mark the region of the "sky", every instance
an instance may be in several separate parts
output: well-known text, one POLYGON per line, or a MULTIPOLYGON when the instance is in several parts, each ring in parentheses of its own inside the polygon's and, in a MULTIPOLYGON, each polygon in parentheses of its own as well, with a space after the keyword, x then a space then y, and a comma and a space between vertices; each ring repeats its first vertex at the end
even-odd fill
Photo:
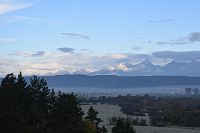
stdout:
MULTIPOLYGON (((199 16, 200 8, 200 0, 61 0, 57 1, 53 0, 0 0, 0 77, 11 72, 17 73, 21 71, 26 75, 38 74, 41 75, 50 75, 70 73, 87 73, 99 70, 105 68, 110 68, 123 63, 129 63, 136 64, 147 59, 156 64, 162 65, 177 59, 177 56, 184 55, 180 58, 196 55, 200 49, 200 20, 199 16), (174 54, 166 56, 160 56, 167 53, 172 52, 174 54)), ((187 61, 197 60, 196 56, 187 61)))

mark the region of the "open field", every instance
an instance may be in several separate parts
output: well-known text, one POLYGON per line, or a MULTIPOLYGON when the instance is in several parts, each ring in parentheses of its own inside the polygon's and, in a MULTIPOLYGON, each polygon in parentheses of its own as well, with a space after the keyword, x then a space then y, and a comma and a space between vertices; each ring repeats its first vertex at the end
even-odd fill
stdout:
POLYGON ((58 91, 59 90, 64 91, 62 92, 70 93, 72 92, 79 95, 90 96, 88 97, 95 96, 95 97, 102 96, 112 96, 125 95, 129 94, 134 95, 143 95, 148 94, 153 95, 157 95, 161 96, 170 95, 180 94, 180 95, 185 93, 185 88, 189 87, 192 88, 199 88, 199 86, 191 86, 184 85, 180 86, 166 86, 152 87, 130 88, 110 88, 86 88, 76 87, 72 88, 68 87, 69 88, 51 87, 58 91))
POLYGON ((136 129, 136 133, 200 133, 200 130, 185 129, 181 128, 174 128, 160 127, 144 126, 135 126, 134 128, 136 129))
MULTIPOLYGON (((100 124, 103 125, 105 125, 109 132, 110 133, 111 133, 112 124, 111 126, 109 123, 108 118, 115 117, 113 116, 120 117, 126 117, 128 116, 124 114, 120 111, 121 109, 120 107, 116 105, 98 104, 96 105, 92 105, 99 113, 99 117, 104 121, 100 124)), ((193 129, 177 128, 161 127, 143 126, 134 126, 136 133, 200 133, 200 131, 199 129, 191 130, 193 129)), ((83 111, 86 113, 91 105, 82 105, 83 111)), ((148 117, 145 118, 148 120, 148 117)), ((138 116, 137 118, 139 118, 138 116)))

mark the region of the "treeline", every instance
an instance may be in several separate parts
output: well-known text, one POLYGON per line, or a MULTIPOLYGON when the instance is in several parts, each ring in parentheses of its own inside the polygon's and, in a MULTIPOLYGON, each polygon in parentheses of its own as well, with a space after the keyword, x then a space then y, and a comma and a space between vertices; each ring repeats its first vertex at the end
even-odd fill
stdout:
MULTIPOLYGON (((31 77, 28 84, 20 72, 17 78, 14 74, 9 74, 2 79, 0 87, 0 133, 107 133, 105 126, 100 127, 99 125, 102 121, 98 116, 98 112, 91 106, 87 113, 85 117, 76 95, 72 94, 67 94, 60 91, 56 93, 53 89, 49 89, 46 81, 42 78, 35 76, 31 77)), ((113 128, 112 133, 136 133, 132 126, 128 123, 119 119, 116 124, 113 128)))
POLYGON ((52 90, 49 89, 46 81, 35 76, 32 77, 29 84, 26 82, 21 73, 20 73, 17 78, 12 74, 7 75, 1 82, 0 91, 0 132, 3 133, 67 133, 65 132, 71 133, 75 133, 86 132, 87 128, 93 125, 89 124, 88 126, 82 118, 83 113, 74 94, 67 94, 60 92, 57 94, 52 90))
POLYGON ((147 126, 147 122, 146 119, 133 118, 129 117, 123 118, 124 117, 119 118, 114 116, 115 117, 108 118, 109 124, 112 125, 116 125, 118 119, 120 119, 124 121, 128 122, 132 125, 137 126, 147 126))
POLYGON ((83 112, 79 104, 79 102, 74 94, 66 94, 61 92, 55 93, 53 89, 49 89, 47 83, 44 79, 34 76, 30 79, 30 83, 26 82, 21 73, 16 77, 12 74, 7 75, 1 82, 0 91, 0 132, 3 133, 97 133, 97 132, 101 133, 101 131, 97 129, 97 124, 92 120, 83 118, 83 112))
POLYGON ((174 125, 178 126, 191 127, 200 127, 200 98, 195 98, 191 97, 189 98, 176 98, 170 99, 160 98, 153 104, 152 102, 152 107, 150 107, 149 113, 151 120, 151 124, 157 126, 169 126, 174 125), (158 108, 152 108, 153 106, 158 108))
MULTIPOLYGON (((89 98, 82 98, 82 101, 96 103, 98 102, 103 103, 118 105, 121 107, 121 111, 126 114, 128 115, 139 116, 144 116, 148 114, 150 118, 150 124, 153 126, 174 126, 195 127, 200 127, 200 99, 199 95, 188 96, 172 97, 174 96, 168 97, 157 97, 148 95, 140 96, 141 95, 133 96, 129 95, 123 96, 120 95, 116 97, 110 97, 102 96, 97 98, 93 97, 89 98)), ((134 126, 135 125, 142 125, 135 122, 134 126)))

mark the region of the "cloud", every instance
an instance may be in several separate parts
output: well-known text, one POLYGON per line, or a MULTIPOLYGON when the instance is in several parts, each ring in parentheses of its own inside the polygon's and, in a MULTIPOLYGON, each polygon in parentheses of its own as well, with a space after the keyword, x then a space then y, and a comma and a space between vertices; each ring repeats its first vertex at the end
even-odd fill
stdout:
POLYGON ((81 49, 81 51, 93 51, 90 49, 81 49))
POLYGON ((0 16, 0 22, 1 20, 0 24, 6 24, 12 22, 16 22, 24 20, 34 20, 34 18, 26 16, 0 16))
POLYGON ((14 59, 0 55, 0 75, 1 77, 4 76, 9 73, 13 73, 17 72, 17 73, 21 70, 22 70, 20 67, 20 66, 19 62, 15 59, 14 59))
POLYGON ((155 23, 160 23, 173 22, 174 20, 169 18, 168 19, 154 20, 149 20, 148 23, 157 24, 155 23))
POLYGON ((200 42, 200 32, 194 32, 190 34, 188 38, 191 42, 200 42))
POLYGON ((127 57, 127 55, 125 54, 111 54, 113 55, 109 55, 114 59, 126 59, 127 57))
POLYGON ((39 57, 44 56, 46 52, 44 51, 38 51, 34 53, 33 52, 31 56, 34 57, 39 57))
POLYGON ((176 45, 181 45, 188 44, 191 42, 186 39, 184 37, 183 39, 179 39, 167 41, 166 42, 162 41, 160 42, 156 42, 156 44, 161 45, 173 45, 171 46, 176 45))
POLYGON ((200 32, 193 32, 188 35, 189 36, 179 38, 174 40, 166 41, 155 42, 157 43, 155 44, 162 45, 179 45, 190 44, 198 42, 200 42, 200 32))
POLYGON ((16 51, 13 53, 9 55, 12 55, 17 56, 30 57, 41 57, 45 56, 46 52, 44 51, 37 51, 33 52, 25 51, 16 51))
POLYGON ((27 3, 0 3, 0 15, 6 14, 12 12, 26 8, 31 6, 33 4, 27 3))
POLYGON ((14 42, 16 40, 13 38, 0 38, 0 43, 3 42, 3 43, 8 42, 14 42))
POLYGON ((151 54, 142 54, 122 53, 108 54, 98 55, 94 53, 80 52, 78 53, 73 51, 69 54, 67 54, 61 50, 52 52, 42 51, 18 51, 6 57, 0 55, 0 74, 6 74, 10 72, 19 73, 17 72, 21 71, 26 75, 31 75, 35 74, 44 75, 69 74, 81 73, 84 74, 94 73, 101 70, 111 70, 117 66, 121 70, 128 70, 123 64, 128 64, 131 66, 138 64, 145 61, 149 61, 156 65, 164 66, 170 62, 174 61, 181 62, 188 62, 195 61, 200 59, 200 51, 182 51, 178 52, 174 51, 165 51, 155 52, 151 54), (21 56, 25 58, 17 58, 21 56))
POLYGON ((65 53, 71 53, 75 50, 73 48, 63 47, 61 48, 59 48, 57 49, 65 53))
POLYGON ((103 68, 106 68, 118 65, 122 62, 139 62, 143 60, 142 56, 136 56, 131 54, 121 53, 112 54, 96 55, 92 53, 89 54, 84 52, 80 53, 73 52, 70 54, 65 54, 64 52, 60 51, 51 52, 41 51, 30 52, 28 51, 16 51, 8 57, 6 62, 6 58, 5 57, 3 61, 1 57, 0 58, 0 62, 2 61, 2 64, 5 62, 9 63, 5 65, 0 64, 0 70, 2 70, 2 73, 6 74, 10 72, 19 73, 17 72, 21 71, 26 75, 38 74, 41 75, 50 75, 61 74, 66 73, 64 74, 81 73, 86 74, 97 71, 103 68), (19 56, 26 57, 22 59, 17 57, 19 57, 19 56), (9 58, 16 60, 11 62, 9 58), (8 70, 6 67, 8 64, 9 68, 8 70), (36 58, 36 57, 40 57, 41 58, 36 58))
POLYGON ((134 51, 140 51, 142 48, 138 46, 136 46, 132 48, 134 51))
POLYGON ((90 37, 86 35, 82 34, 72 33, 61 33, 61 35, 62 35, 74 38, 80 38, 88 40, 90 40, 90 37))

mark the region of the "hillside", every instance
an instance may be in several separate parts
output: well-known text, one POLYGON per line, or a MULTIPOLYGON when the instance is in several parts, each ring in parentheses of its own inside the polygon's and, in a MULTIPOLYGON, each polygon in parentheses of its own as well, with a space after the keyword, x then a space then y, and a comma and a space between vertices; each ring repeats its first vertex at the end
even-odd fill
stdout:
POLYGON ((54 87, 86 87, 105 88, 126 88, 145 87, 163 86, 180 85, 200 85, 200 77, 196 77, 176 76, 125 76, 105 75, 94 75, 96 76, 82 75, 78 74, 76 75, 66 75, 48 76, 44 76, 44 77, 48 82, 49 86, 54 87))

